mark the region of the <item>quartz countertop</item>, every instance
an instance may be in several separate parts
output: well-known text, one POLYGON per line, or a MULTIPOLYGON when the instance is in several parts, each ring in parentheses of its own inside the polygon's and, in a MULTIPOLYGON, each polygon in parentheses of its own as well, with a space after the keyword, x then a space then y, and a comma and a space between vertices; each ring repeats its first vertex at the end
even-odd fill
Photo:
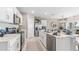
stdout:
POLYGON ((63 34, 65 33, 60 33, 60 35, 54 35, 51 33, 47 33, 47 34, 57 37, 70 37, 75 36, 79 37, 79 35, 77 34, 69 35, 63 34))
POLYGON ((7 41, 19 38, 20 34, 19 33, 17 34, 6 34, 2 37, 0 37, 0 42, 7 41))

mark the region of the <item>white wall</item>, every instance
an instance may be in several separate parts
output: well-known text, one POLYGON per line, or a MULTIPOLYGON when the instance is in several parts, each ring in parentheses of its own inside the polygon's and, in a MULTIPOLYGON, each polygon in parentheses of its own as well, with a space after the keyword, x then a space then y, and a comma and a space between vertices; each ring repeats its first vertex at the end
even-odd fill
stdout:
POLYGON ((24 20, 23 23, 23 27, 26 31, 26 34, 27 38, 34 37, 34 17, 32 15, 28 14, 24 14, 23 16, 24 20))
POLYGON ((28 14, 27 17, 27 25, 28 33, 27 37, 29 38, 30 37, 34 37, 34 17, 33 16, 28 14))
MULTIPOLYGON (((57 26, 59 24, 57 20, 58 19, 54 19, 50 20, 51 19, 47 20, 47 29, 51 29, 50 30, 54 29, 51 25, 51 23, 55 23, 57 26)), ((58 26, 54 27, 57 28, 57 27, 58 26)))
POLYGON ((48 25, 47 24, 47 20, 41 20, 41 24, 44 26, 48 25))
POLYGON ((25 14, 24 13, 23 18, 22 23, 23 21, 22 26, 22 31, 23 29, 25 36, 25 40, 27 36, 27 15, 25 14))

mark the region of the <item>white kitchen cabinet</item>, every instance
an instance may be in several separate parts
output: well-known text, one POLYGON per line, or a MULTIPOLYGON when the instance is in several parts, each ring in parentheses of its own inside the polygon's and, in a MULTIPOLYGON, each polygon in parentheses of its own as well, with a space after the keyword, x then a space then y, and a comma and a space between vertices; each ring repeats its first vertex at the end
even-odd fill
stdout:
POLYGON ((0 42, 0 51, 17 51, 17 40, 13 39, 15 40, 8 41, 0 42))
POLYGON ((79 36, 76 36, 76 40, 75 45, 76 50, 79 51, 79 36))
POLYGON ((14 14, 16 14, 20 19, 20 25, 22 25, 22 19, 23 21, 22 15, 16 7, 1 7, 0 10, 0 22, 1 22, 14 23, 13 20, 14 22, 14 14))
POLYGON ((23 23, 23 18, 21 13, 19 12, 18 14, 20 15, 18 15, 20 19, 20 24, 18 25, 22 25, 23 23))
POLYGON ((39 33, 39 37, 42 39, 40 39, 44 46, 46 47, 46 32, 43 31, 45 30, 40 30, 39 33))
POLYGON ((14 41, 10 41, 9 44, 9 50, 12 51, 17 51, 18 50, 19 52, 20 48, 20 37, 16 38, 18 39, 14 39, 14 41))
POLYGON ((19 12, 15 6, 13 9, 14 14, 18 15, 19 12))
POLYGON ((0 37, 0 51, 20 51, 20 34, 7 34, 3 37, 0 37))
POLYGON ((56 36, 51 34, 47 34, 47 50, 50 51, 76 51, 76 44, 75 46, 76 35, 68 35, 56 36))
POLYGON ((60 38, 56 38, 56 51, 64 51, 62 50, 66 51, 70 51, 71 49, 72 42, 70 41, 74 40, 68 37, 62 37, 60 38))
POLYGON ((0 22, 14 23, 13 22, 13 8, 9 7, 1 7, 0 10, 0 22))
POLYGON ((20 24, 18 25, 22 25, 23 21, 22 23, 23 19, 23 16, 22 15, 17 8, 13 8, 13 10, 14 14, 18 16, 20 19, 20 24))
POLYGON ((6 10, 7 22, 12 23, 13 23, 13 19, 14 21, 13 17, 14 11, 13 13, 13 8, 11 7, 7 7, 6 10))
POLYGON ((57 38, 56 36, 56 50, 59 51, 76 51, 75 47, 75 43, 76 37, 71 35, 72 36, 65 37, 67 36, 63 37, 59 37, 57 38))
POLYGON ((6 12, 5 8, 1 7, 3 8, 0 8, 0 22, 5 22, 7 18, 6 13, 6 12))
POLYGON ((0 42, 0 51, 8 51, 9 50, 8 45, 9 45, 8 42, 0 42))

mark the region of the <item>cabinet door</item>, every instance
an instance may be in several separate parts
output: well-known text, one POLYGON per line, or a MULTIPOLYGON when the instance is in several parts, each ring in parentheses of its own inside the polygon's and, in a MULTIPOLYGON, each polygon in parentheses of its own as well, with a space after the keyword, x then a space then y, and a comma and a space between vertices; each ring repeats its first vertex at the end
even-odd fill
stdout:
MULTIPOLYGON (((20 19, 20 24, 18 25, 22 25, 23 23, 23 19, 22 15, 16 7, 14 8, 13 9, 14 14, 16 14, 20 19)), ((16 21, 17 21, 17 20, 16 19, 16 21)))
POLYGON ((18 15, 18 11, 16 7, 14 7, 13 10, 14 14, 18 15))
POLYGON ((20 48, 20 36, 17 40, 17 46, 16 47, 19 52, 20 48))
POLYGON ((8 51, 8 42, 0 42, 0 51, 8 51))
POLYGON ((10 23, 13 23, 13 16, 14 12, 13 14, 13 8, 11 7, 7 7, 6 10, 6 14, 7 20, 6 21, 10 23))
POLYGON ((71 51, 75 50, 73 39, 74 41, 75 37, 71 36, 73 37, 68 36, 70 37, 61 37, 56 39, 56 50, 59 51, 71 51))
POLYGON ((70 51, 70 37, 58 37, 60 38, 56 38, 56 50, 59 51, 70 51))
POLYGON ((16 45, 17 47, 17 40, 15 38, 14 40, 10 40, 9 45, 9 50, 12 51, 16 51, 17 50, 16 45))
POLYGON ((23 23, 23 18, 21 13, 19 17, 20 17, 20 25, 24 24, 23 23))
POLYGON ((19 51, 20 49, 20 36, 19 38, 12 40, 10 40, 10 44, 8 45, 10 45, 9 50, 12 51, 19 51))
POLYGON ((46 33, 44 31, 40 30, 39 33, 39 35, 41 39, 40 39, 44 46, 46 47, 46 33))
POLYGON ((43 40, 42 38, 44 46, 46 47, 46 33, 43 33, 43 40))
POLYGON ((2 7, 0 9, 0 22, 5 22, 7 17, 6 16, 6 8, 2 7))
POLYGON ((4 22, 13 23, 13 8, 7 7, 3 7, 1 8, 0 9, 0 22, 4 22))
POLYGON ((75 41, 76 43, 76 37, 74 36, 72 37, 70 37, 70 47, 71 51, 76 51, 76 46, 75 41))

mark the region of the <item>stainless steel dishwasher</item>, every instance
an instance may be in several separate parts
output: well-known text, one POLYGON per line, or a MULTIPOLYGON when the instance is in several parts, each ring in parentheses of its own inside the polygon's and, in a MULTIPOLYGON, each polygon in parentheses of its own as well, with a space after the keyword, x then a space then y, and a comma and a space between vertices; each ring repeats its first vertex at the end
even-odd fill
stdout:
POLYGON ((56 51, 56 38, 51 35, 47 34, 46 37, 46 46, 48 51, 56 51))

